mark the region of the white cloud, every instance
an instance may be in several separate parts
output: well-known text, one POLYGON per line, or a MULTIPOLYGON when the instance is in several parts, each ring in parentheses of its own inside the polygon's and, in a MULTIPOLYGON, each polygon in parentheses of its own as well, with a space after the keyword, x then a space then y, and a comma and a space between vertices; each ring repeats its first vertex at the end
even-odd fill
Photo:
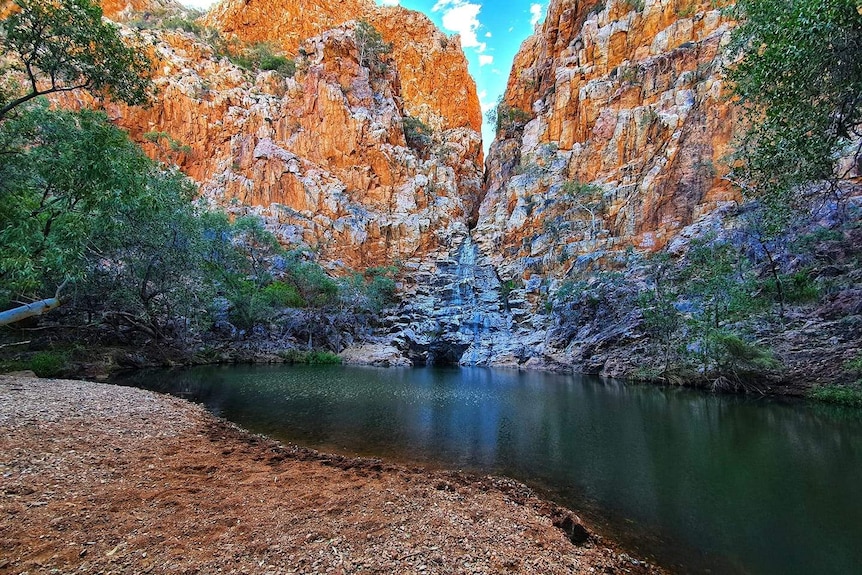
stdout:
POLYGON ((480 67, 483 66, 492 64, 494 61, 494 57, 490 55, 481 54, 480 56, 479 54, 479 63, 480 67))
POLYGON ((486 32, 485 36, 486 38, 490 38, 492 37, 492 33, 489 31, 490 32, 486 32))
POLYGON ((459 34, 461 38, 461 45, 465 48, 474 48, 478 52, 483 52, 487 46, 485 42, 479 42, 477 34, 482 25, 478 19, 478 14, 482 8, 481 4, 472 3, 467 0, 438 0, 431 10, 435 12, 442 11, 442 22, 444 29, 459 34))
POLYGON ((482 112, 485 113, 496 106, 496 103, 493 99, 489 100, 487 90, 482 90, 478 95, 482 112))
POLYGON ((530 5, 531 25, 535 27, 535 25, 542 19, 543 6, 538 3, 534 3, 530 5))

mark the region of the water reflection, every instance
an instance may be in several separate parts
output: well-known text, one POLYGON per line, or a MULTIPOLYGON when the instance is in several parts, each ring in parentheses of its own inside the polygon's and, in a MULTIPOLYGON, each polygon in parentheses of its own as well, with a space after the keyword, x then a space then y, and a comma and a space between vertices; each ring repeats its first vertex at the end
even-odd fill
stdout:
POLYGON ((338 367, 211 367, 136 375, 129 383, 192 397, 217 414, 258 432, 321 449, 415 461, 511 476, 544 488, 556 499, 575 508, 592 510, 640 549, 653 551, 663 563, 681 565, 680 570, 743 573, 853 573, 862 566, 862 500, 855 495, 862 478, 862 419, 849 412, 814 406, 706 395, 682 390, 632 386, 571 376, 479 369, 369 369, 338 367))

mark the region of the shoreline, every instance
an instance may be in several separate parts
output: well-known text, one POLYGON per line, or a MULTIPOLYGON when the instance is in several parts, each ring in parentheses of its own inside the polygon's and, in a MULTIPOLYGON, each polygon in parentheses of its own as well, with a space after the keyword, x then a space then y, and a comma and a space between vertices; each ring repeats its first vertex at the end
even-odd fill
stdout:
POLYGON ((187 401, 147 391, 101 383, 0 375, 0 453, 6 454, 2 462, 3 494, 0 541, 4 550, 0 573, 65 571, 174 572, 178 570, 262 573, 367 572, 464 573, 587 573, 591 572, 666 573, 661 568, 633 559, 615 543, 585 529, 574 513, 540 498, 523 484, 504 478, 434 470, 375 459, 331 455, 251 434, 187 401))

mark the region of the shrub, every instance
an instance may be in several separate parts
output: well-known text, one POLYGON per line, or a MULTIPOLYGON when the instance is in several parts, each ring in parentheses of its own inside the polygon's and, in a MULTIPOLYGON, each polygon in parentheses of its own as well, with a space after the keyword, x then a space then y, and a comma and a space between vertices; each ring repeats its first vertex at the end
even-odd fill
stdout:
POLYGON ((723 330, 718 330, 710 336, 710 342, 714 348, 715 357, 719 370, 723 372, 729 372, 737 375, 748 374, 754 374, 779 368, 780 364, 774 357, 770 351, 744 340, 737 335, 723 330))
POLYGON ((583 197, 589 197, 601 192, 603 191, 599 186, 589 183, 581 182, 577 180, 570 180, 563 183, 561 190, 565 197, 572 199, 583 197))
POLYGON ((305 303, 295 286, 283 283, 284 282, 275 281, 262 289, 260 293, 261 298, 267 305, 278 307, 288 307, 295 308, 304 307, 305 303))
POLYGON ((368 69, 372 77, 376 76, 380 77, 385 75, 388 69, 388 65, 384 56, 392 52, 392 45, 384 41, 378 30, 371 24, 364 20, 360 20, 357 24, 355 30, 355 39, 359 55, 359 60, 360 64, 368 69))
POLYGON ((850 386, 821 386, 816 388, 809 392, 808 397, 816 400, 854 408, 862 408, 862 388, 858 384, 850 386))
POLYGON ((402 120, 403 129, 406 141, 409 147, 419 151, 423 151, 431 145, 433 130, 418 118, 406 116, 402 120))
POLYGON ((29 369, 33 371, 38 377, 56 377, 62 374, 67 368, 69 360, 68 354, 64 352, 50 351, 43 351, 35 354, 29 361, 29 369))
POLYGON ((283 351, 279 355, 286 363, 293 364, 322 365, 329 365, 340 364, 342 360, 338 355, 329 351, 317 351, 319 350, 304 351, 292 349, 283 351))
POLYGON ((784 279, 785 298, 788 303, 800 303, 818 301, 821 292, 807 270, 802 270, 792 274, 784 279))
POLYGON ((296 63, 295 61, 277 53, 272 45, 268 43, 263 42, 235 50, 228 50, 228 58, 237 66, 250 70, 276 71, 283 76, 288 77, 294 77, 296 70, 296 63))
POLYGON ((311 365, 341 364, 341 357, 334 353, 327 351, 309 351, 306 356, 306 363, 311 365))

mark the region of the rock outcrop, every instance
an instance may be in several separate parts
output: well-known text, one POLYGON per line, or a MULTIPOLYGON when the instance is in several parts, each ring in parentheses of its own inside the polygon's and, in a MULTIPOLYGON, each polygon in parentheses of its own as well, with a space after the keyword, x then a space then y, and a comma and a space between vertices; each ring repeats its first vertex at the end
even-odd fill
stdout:
POLYGON ((602 1, 552 1, 541 32, 525 41, 515 61, 500 114, 498 135, 487 163, 487 194, 480 210, 477 241, 509 278, 528 278, 534 273, 558 276, 567 271, 579 256, 627 249, 655 250, 664 246, 681 229, 725 202, 736 199, 736 194, 722 177, 728 170, 723 162, 731 142, 734 112, 722 83, 722 48, 734 23, 725 18, 719 2, 694 0, 647 0, 640 11, 628 0, 602 1))
POLYGON ((622 261, 628 249, 647 252, 659 249, 696 220, 737 197, 722 176, 727 172, 722 162, 731 139, 734 109, 729 104, 722 80, 722 48, 733 26, 716 2, 693 0, 649 0, 645 2, 554 0, 541 30, 524 42, 516 59, 498 116, 498 133, 486 162, 485 193, 472 234, 458 236, 458 247, 425 262, 406 286, 409 302, 391 322, 398 327, 388 339, 415 362, 454 361, 470 364, 577 369, 620 374, 614 357, 598 352, 606 340, 631 337, 637 322, 623 317, 615 326, 585 328, 581 344, 555 340, 550 300, 562 280, 622 261))
POLYGON ((405 112, 436 129, 468 128, 481 132, 482 116, 474 81, 467 70, 467 63, 457 36, 451 38, 439 31, 424 14, 399 7, 377 7, 372 0, 317 0, 312 5, 274 0, 224 0, 206 16, 205 22, 227 35, 234 35, 245 43, 268 42, 276 45, 289 54, 300 54, 304 40, 352 20, 365 20, 377 29, 385 41, 392 44, 392 57, 401 77, 401 95, 405 112))
MULTIPOLYGON (((152 47, 158 97, 151 107, 143 109, 105 103, 106 112, 153 156, 174 162, 200 184, 203 196, 235 213, 259 213, 285 244, 304 244, 316 249, 321 261, 337 272, 343 268, 358 269, 421 257, 451 242, 450 226, 460 226, 477 209, 482 177, 482 148, 474 83, 464 80, 462 100, 433 85, 435 73, 467 79, 466 62, 458 44, 435 29, 424 16, 405 10, 377 10, 371 3, 321 2, 302 7, 302 20, 318 27, 298 30, 297 34, 316 33, 294 46, 296 71, 283 73, 245 70, 220 55, 204 36, 180 30, 142 30, 152 47), (410 30, 410 42, 400 44, 379 69, 371 70, 361 57, 352 22, 338 23, 353 15, 348 7, 354 5, 379 16, 382 32, 394 34, 399 26, 410 30), (422 118, 434 131, 426 141, 407 143, 404 120, 410 116, 422 118), (413 51, 419 59, 402 71, 399 55, 413 51)), ((128 20, 132 4, 106 5, 107 13, 128 20)), ((246 14, 223 5, 210 16, 210 23, 219 24, 219 14, 246 14)), ((83 95, 67 96, 70 105, 94 105, 83 95)), ((282 14, 301 10, 296 4, 286 3, 282 14)), ((255 14, 253 2, 246 17, 255 14)))

